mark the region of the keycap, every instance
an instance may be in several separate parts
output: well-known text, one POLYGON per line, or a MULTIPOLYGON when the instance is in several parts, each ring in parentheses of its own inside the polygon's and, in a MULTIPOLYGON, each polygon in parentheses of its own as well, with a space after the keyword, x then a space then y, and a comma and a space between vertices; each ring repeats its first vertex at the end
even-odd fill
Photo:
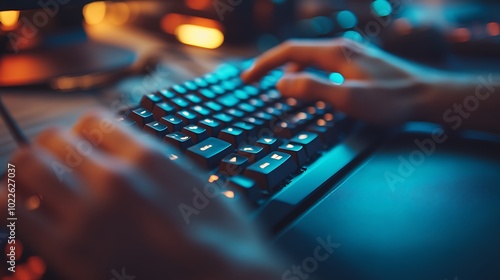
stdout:
POLYGON ((281 121, 276 124, 273 131, 274 133, 277 137, 285 138, 289 138, 296 134, 300 131, 300 128, 296 125, 287 121, 281 121))
POLYGON ((256 181, 258 187, 273 193, 284 179, 293 173, 298 167, 289 154, 278 152, 273 152, 251 165, 244 171, 244 175, 256 181))
POLYGON ((193 104, 197 104, 201 102, 202 100, 201 98, 193 94, 186 94, 185 97, 185 99, 193 104))
POLYGON ((183 85, 185 89, 186 88, 189 91, 194 91, 198 89, 198 87, 194 82, 190 81, 185 81, 183 85))
POLYGON ((278 147, 280 143, 280 142, 277 138, 269 137, 262 137, 254 144, 257 146, 259 146, 263 148, 265 152, 265 153, 269 153, 275 151, 278 147))
POLYGON ((158 120, 167 115, 173 114, 176 110, 174 106, 166 102, 163 102, 155 104, 153 111, 154 118, 158 120))
POLYGON ((219 79, 212 73, 207 73, 209 74, 205 74, 204 77, 205 81, 210 84, 215 84, 219 82, 219 79))
POLYGON ((233 117, 239 119, 237 118, 242 118, 245 114, 243 113, 245 112, 232 108, 230 109, 225 110, 225 112, 233 117))
POLYGON ((249 100, 248 99, 248 103, 253 106, 256 107, 261 108, 265 106, 266 105, 262 100, 254 98, 253 98, 249 100))
POLYGON ((225 95, 225 96, 217 98, 217 100, 216 101, 223 106, 228 107, 232 107, 236 105, 240 102, 234 95, 225 95))
POLYGON ((263 147, 250 145, 241 145, 238 150, 238 154, 245 157, 249 159, 249 162, 254 162, 261 159, 262 158, 267 154, 264 150, 263 147))
POLYGON ((221 105, 212 101, 209 101, 203 104, 209 109, 215 112, 218 112, 222 110, 224 108, 221 105))
POLYGON ((203 88, 205 89, 199 89, 199 96, 204 100, 210 100, 216 97, 216 94, 211 91, 211 90, 203 88))
POLYGON ((173 133, 167 134, 164 138, 164 142, 166 142, 172 145, 176 148, 182 151, 183 151, 190 147, 194 144, 192 139, 191 138, 191 137, 179 132, 175 132, 173 133))
POLYGON ((197 114, 199 118, 204 118, 210 116, 212 112, 208 109, 202 106, 198 105, 191 107, 191 109, 192 111, 197 114))
POLYGON ((211 169, 217 166, 222 158, 223 158, 231 152, 231 144, 225 141, 215 138, 211 137, 187 149, 187 155, 191 158, 200 166, 207 169, 211 169))
POLYGON ((220 86, 216 85, 214 85, 210 87, 210 90, 214 92, 214 93, 218 95, 222 95, 226 93, 226 90, 220 86))
POLYGON ((241 103, 237 105, 237 107, 238 109, 243 111, 247 113, 251 113, 255 112, 256 108, 253 106, 247 103, 241 103))
POLYGON ((159 94, 163 99, 168 101, 176 96, 175 93, 169 90, 163 89, 158 92, 159 94))
POLYGON ((256 130, 255 132, 255 128, 253 125, 243 122, 237 122, 233 124, 233 128, 234 127, 238 128, 244 131, 246 137, 250 137, 254 136, 257 132, 256 130))
POLYGON ((307 156, 305 148, 301 145, 292 143, 287 143, 289 144, 284 144, 279 147, 278 151, 286 153, 291 155, 293 160, 297 163, 298 166, 302 166, 306 161, 307 163, 307 156))
POLYGON ((205 128, 209 136, 213 136, 216 137, 222 128, 222 126, 219 122, 209 118, 207 118, 200 120, 198 123, 199 126, 205 128))
POLYGON ((262 128, 265 124, 265 122, 263 120, 252 117, 246 117, 242 119, 243 121, 252 125, 257 129, 258 129, 262 128))
POLYGON ((192 138, 194 143, 198 143, 208 138, 208 134, 205 128, 195 125, 190 125, 184 127, 181 132, 191 137, 192 138))
POLYGON ((172 115, 167 115, 169 116, 162 117, 160 120, 160 122, 168 127, 169 131, 176 132, 174 131, 179 131, 181 130, 183 126, 183 122, 182 119, 172 115))
POLYGON ((256 185, 255 181, 247 177, 241 175, 237 175, 232 177, 228 181, 228 187, 229 189, 241 194, 246 199, 251 202, 256 202, 262 198, 262 193, 260 189, 256 185))
POLYGON ((316 133, 308 132, 305 131, 300 133, 291 139, 290 140, 291 143, 299 144, 304 146, 306 150, 308 157, 312 157, 314 155, 321 149, 322 145, 321 141, 316 133))
POLYGON ((146 94, 141 98, 140 105, 143 108, 150 111, 153 111, 153 109, 156 103, 159 103, 163 101, 161 97, 159 95, 153 94, 146 94))
POLYGON ((198 118, 196 114, 190 111, 186 110, 182 110, 176 113, 177 118, 178 117, 182 120, 185 125, 193 124, 197 122, 198 118))
POLYGON ((122 125, 128 127, 137 127, 136 122, 128 118, 123 116, 118 116, 116 120, 122 125))
POLYGON ((134 110, 130 113, 129 118, 134 121, 137 125, 138 127, 142 129, 145 125, 146 124, 151 122, 155 120, 154 119, 153 114, 149 111, 143 108, 139 108, 134 110))
POLYGON ((223 113, 220 113, 213 115, 213 118, 220 122, 221 123, 225 125, 226 125, 230 124, 233 120, 233 117, 227 114, 223 113))
POLYGON ((188 101, 180 97, 176 97, 172 99, 171 100, 172 104, 176 107, 177 110, 181 110, 186 108, 191 105, 190 104, 188 101))
POLYGON ((156 121, 149 123, 144 126, 143 130, 151 135, 158 137, 162 139, 167 133, 169 133, 168 127, 161 123, 157 121, 156 121))
POLYGON ((328 122, 323 119, 319 119, 313 124, 310 125, 305 129, 310 132, 316 133, 322 142, 328 145, 330 145, 334 143, 338 136, 338 130, 334 122, 328 122))
POLYGON ((195 84, 199 87, 204 88, 202 87, 207 87, 208 85, 208 83, 202 78, 198 77, 193 80, 195 84))
POLYGON ((247 85, 243 87, 243 90, 249 94, 250 96, 254 96, 258 95, 259 91, 258 88, 255 87, 250 85, 247 85))
POLYGON ((245 91, 241 90, 237 89, 239 90, 235 90, 233 94, 234 94, 235 97, 243 101, 248 99, 250 97, 245 91))
POLYGON ((231 127, 226 127, 228 128, 223 128, 219 133, 218 138, 219 138, 223 140, 232 144, 233 146, 238 147, 240 143, 242 143, 245 139, 245 134, 243 130, 237 128, 231 127))
POLYGON ((242 173, 245 168, 249 165, 249 161, 246 157, 233 153, 232 153, 222 159, 220 163, 219 170, 221 173, 227 176, 233 176, 242 173))
POLYGON ((177 93, 181 95, 183 95, 187 93, 187 90, 183 87, 180 85, 174 85, 173 87, 172 85, 172 90, 177 93))

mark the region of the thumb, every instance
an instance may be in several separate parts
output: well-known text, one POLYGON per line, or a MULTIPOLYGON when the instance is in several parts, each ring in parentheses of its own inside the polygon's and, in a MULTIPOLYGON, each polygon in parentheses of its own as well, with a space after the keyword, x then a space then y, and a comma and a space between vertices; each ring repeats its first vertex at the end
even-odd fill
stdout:
POLYGON ((292 97, 304 100, 320 100, 328 102, 341 111, 345 110, 347 105, 350 87, 343 85, 337 85, 324 78, 322 78, 313 74, 301 72, 302 73, 287 73, 278 81, 277 86, 278 91, 285 97, 292 97))

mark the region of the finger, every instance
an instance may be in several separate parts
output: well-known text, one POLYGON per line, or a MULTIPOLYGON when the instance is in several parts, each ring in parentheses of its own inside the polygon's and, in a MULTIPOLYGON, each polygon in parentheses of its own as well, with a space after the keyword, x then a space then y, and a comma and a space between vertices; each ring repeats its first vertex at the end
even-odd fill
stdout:
POLYGON ((136 132, 129 128, 124 127, 120 125, 111 117, 107 114, 102 112, 93 112, 85 115, 73 128, 73 132, 76 136, 89 140, 96 148, 128 161, 137 158, 137 155, 144 154, 147 149, 151 149, 157 147, 157 144, 153 143, 151 139, 142 134, 138 135, 136 132))
POLYGON ((343 111, 347 109, 346 107, 349 99, 349 86, 341 86, 333 84, 328 80, 309 73, 287 73, 277 82, 277 88, 284 97, 292 97, 304 100, 322 100, 330 103, 337 109, 343 111))
POLYGON ((292 62, 301 65, 302 67, 311 66, 317 67, 327 71, 337 71, 342 68, 347 63, 351 63, 354 56, 363 53, 363 47, 354 41, 341 38, 342 39, 288 41, 270 50, 257 58, 252 67, 243 73, 241 77, 245 83, 249 83, 253 82, 264 76, 267 72, 288 62, 292 62))
POLYGON ((286 65, 285 70, 286 73, 296 73, 301 71, 305 68, 301 65, 296 63, 291 62, 286 65))

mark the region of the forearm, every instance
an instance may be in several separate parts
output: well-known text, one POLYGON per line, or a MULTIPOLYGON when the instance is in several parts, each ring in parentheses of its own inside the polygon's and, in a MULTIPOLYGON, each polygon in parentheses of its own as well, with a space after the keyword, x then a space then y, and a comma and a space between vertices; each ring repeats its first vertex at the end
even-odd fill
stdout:
POLYGON ((445 74, 441 73, 440 77, 428 82, 424 93, 415 100, 414 120, 439 123, 454 130, 469 129, 481 130, 489 132, 500 133, 500 75, 496 74, 479 74, 475 75, 445 74))

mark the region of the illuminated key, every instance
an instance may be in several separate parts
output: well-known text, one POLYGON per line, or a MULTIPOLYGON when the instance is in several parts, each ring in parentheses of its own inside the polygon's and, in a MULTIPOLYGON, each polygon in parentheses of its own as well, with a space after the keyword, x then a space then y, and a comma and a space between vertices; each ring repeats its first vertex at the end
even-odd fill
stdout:
POLYGON ((245 170, 244 175, 256 181, 259 188, 272 192, 276 191, 276 188, 291 174, 298 168, 298 166, 288 153, 274 152, 251 165, 245 170))
POLYGON ((217 166, 222 158, 223 158, 231 152, 231 144, 222 140, 215 138, 211 137, 187 149, 187 155, 191 158, 200 166, 207 169, 211 169, 217 166))

